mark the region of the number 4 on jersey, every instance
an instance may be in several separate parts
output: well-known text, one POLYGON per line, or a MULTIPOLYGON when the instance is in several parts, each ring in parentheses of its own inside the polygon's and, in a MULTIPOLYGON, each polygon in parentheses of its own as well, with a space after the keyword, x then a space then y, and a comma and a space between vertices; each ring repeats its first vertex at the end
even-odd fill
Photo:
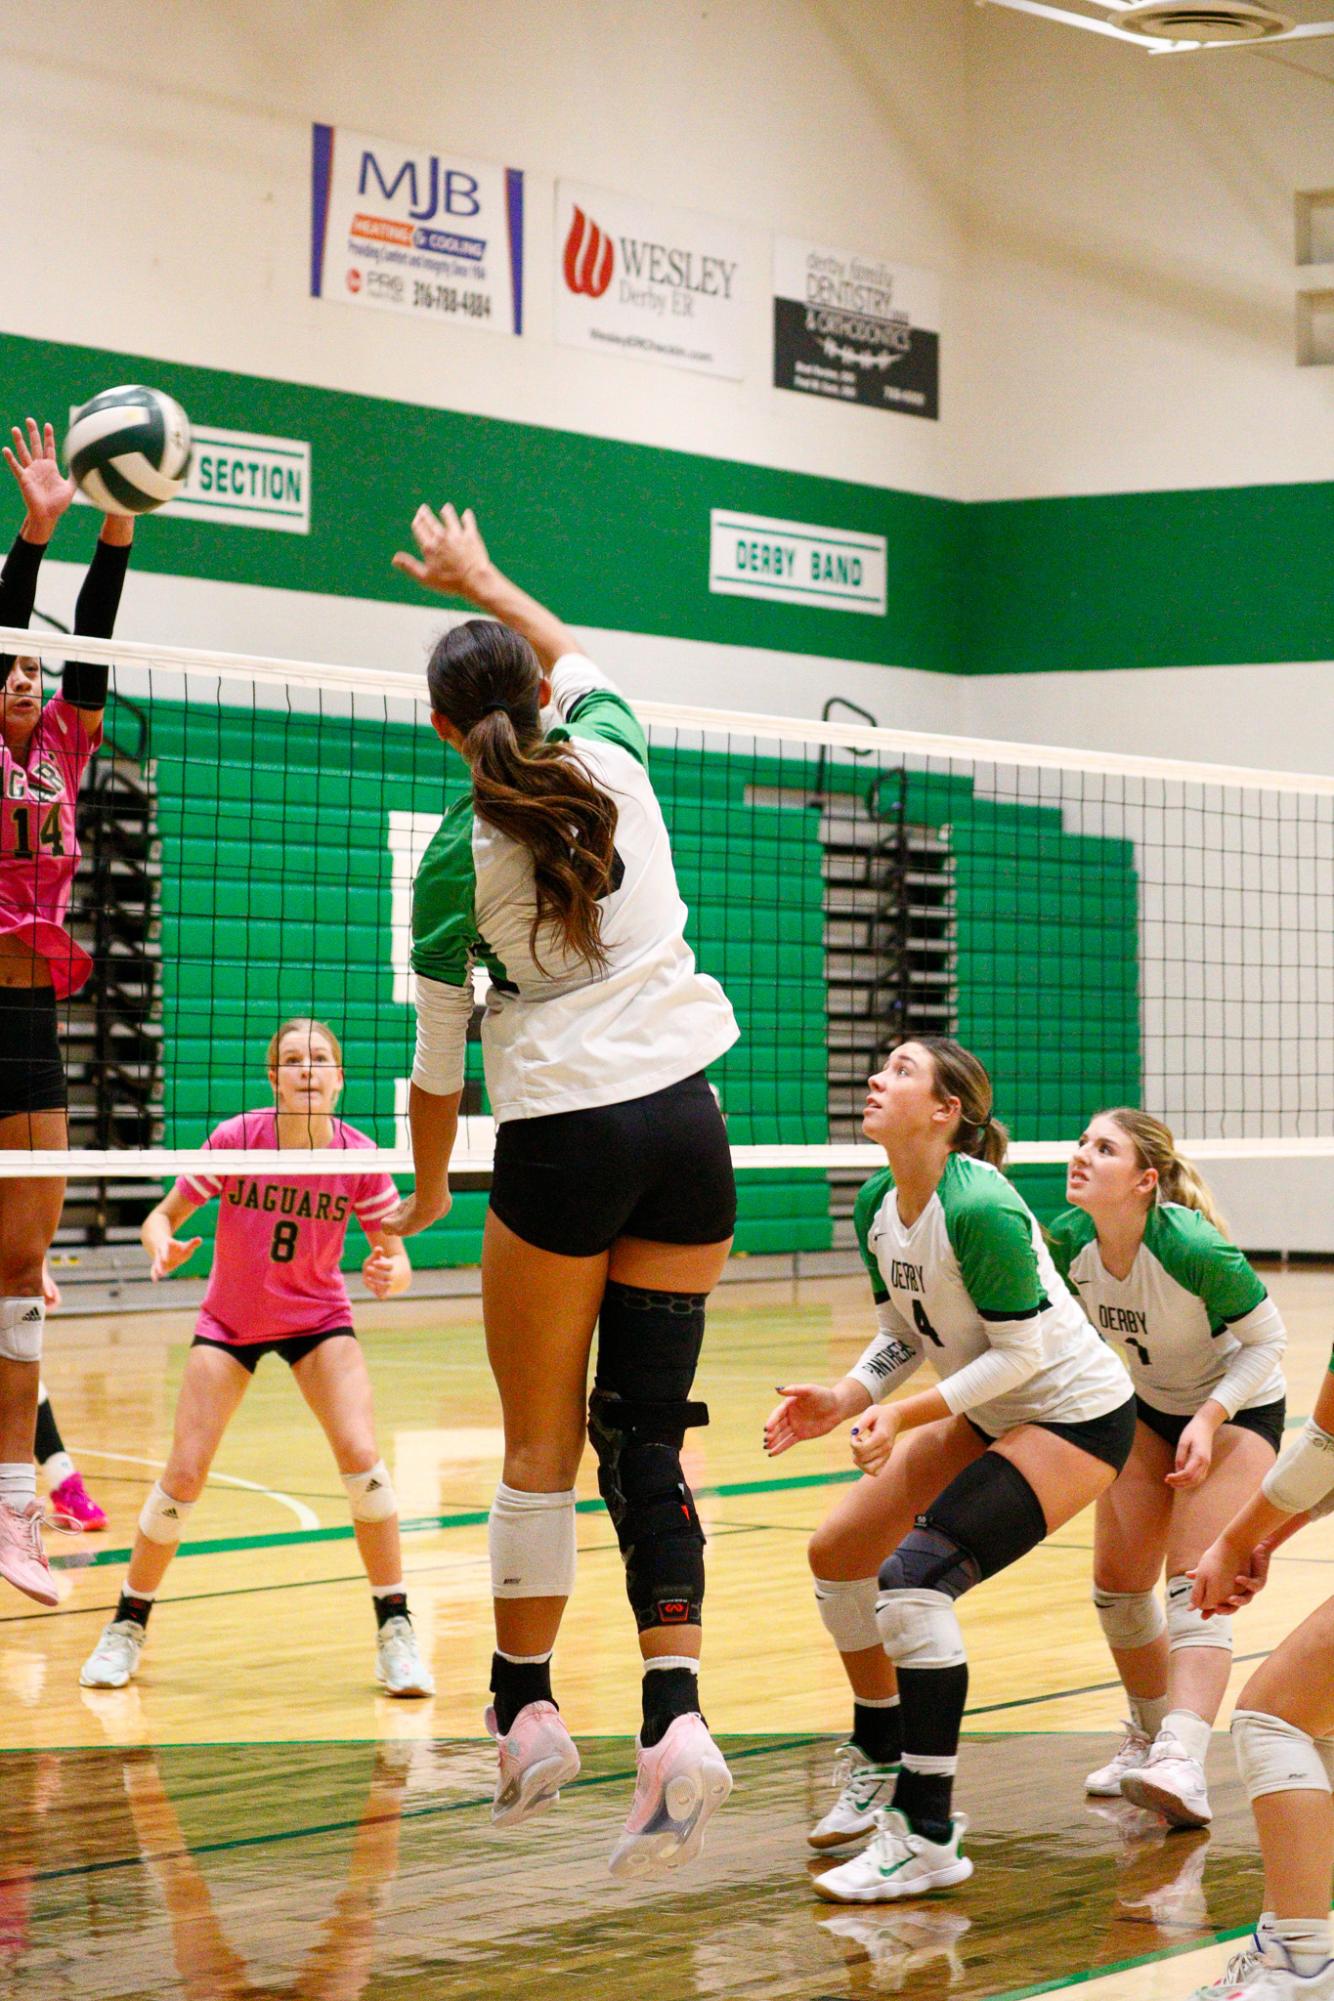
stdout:
POLYGON ((939 1348, 943 1345, 940 1338, 932 1326, 919 1298, 913 1297, 913 1318, 916 1329, 925 1338, 939 1348))

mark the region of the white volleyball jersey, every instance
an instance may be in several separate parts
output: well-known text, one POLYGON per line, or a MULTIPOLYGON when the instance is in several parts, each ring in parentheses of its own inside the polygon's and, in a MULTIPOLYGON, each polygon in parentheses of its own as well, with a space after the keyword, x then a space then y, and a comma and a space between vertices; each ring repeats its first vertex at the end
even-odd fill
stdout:
POLYGON ((952 1152, 931 1200, 911 1228, 902 1222, 889 1169, 872 1177, 859 1193, 854 1214, 859 1244, 872 1281, 881 1329, 851 1373, 878 1399, 929 1357, 940 1380, 941 1394, 952 1412, 967 1415, 994 1438, 1029 1422, 1077 1423, 1105 1415, 1129 1400, 1132 1386, 1120 1361, 1093 1331, 1053 1264, 1037 1222, 1011 1183, 990 1164, 952 1152))
MULTIPOLYGON (((705 1068, 730 1048, 740 1034, 730 1003, 717 981, 698 972, 684 933, 688 912, 678 890, 665 821, 648 776, 646 737, 630 706, 602 673, 582 656, 569 655, 557 662, 551 677, 556 718, 547 737, 571 742, 590 775, 616 802, 617 883, 602 901, 601 939, 608 965, 594 970, 568 952, 555 926, 539 933, 535 955, 530 941, 536 905, 531 854, 476 815, 470 794, 448 811, 420 866, 414 886, 412 966, 416 975, 457 989, 469 987, 474 963, 481 960, 492 978, 481 1035, 487 1088, 496 1122, 621 1102, 658 1091, 705 1068)), ((460 1076, 468 1010, 466 999, 456 1018, 460 1076)))
POLYGON ((1286 1394, 1280 1360, 1287 1340, 1282 1320, 1264 1286, 1239 1249, 1196 1210, 1164 1202, 1149 1210, 1142 1243, 1126 1279, 1113 1278, 1102 1262, 1093 1221, 1082 1209, 1065 1210, 1050 1227, 1054 1261, 1077 1295, 1092 1325, 1124 1349, 1136 1391, 1149 1406, 1170 1415, 1194 1415, 1209 1398, 1221 1404, 1231 1417, 1240 1409, 1272 1404, 1286 1394))

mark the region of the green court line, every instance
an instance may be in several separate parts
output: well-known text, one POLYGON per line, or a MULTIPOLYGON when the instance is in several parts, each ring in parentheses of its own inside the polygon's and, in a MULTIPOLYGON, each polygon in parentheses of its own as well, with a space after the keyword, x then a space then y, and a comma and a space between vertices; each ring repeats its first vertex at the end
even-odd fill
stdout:
MULTIPOLYGON (((181 1543, 177 1556, 193 1556, 346 1541, 354 1539, 354 1527, 349 1523, 308 1530, 279 1531, 181 1543)), ((701 1487, 694 1490, 697 1498, 729 1498, 855 1483, 862 1475, 855 1469, 701 1487)), ((490 1509, 475 1509, 446 1514, 403 1519, 399 1524, 403 1534, 426 1533, 440 1530, 486 1525, 490 1509)), ((51 1556, 51 1568, 79 1570, 129 1562, 130 1547, 100 1549, 90 1555, 51 1556)), ((603 1500, 591 1497, 575 1502, 576 1514, 604 1513, 603 1500)))
POLYGON ((1232 1943, 1253 1933, 1253 1926, 1249 1924, 1240 1927, 1215 1931, 1206 1936, 1180 1942, 1152 1952, 1061 1976, 1027 1986, 1007 1990, 989 1997, 989 2001, 1031 2001, 1031 1997, 1047 1994, 1205 1949, 1211 1945, 1232 1943))

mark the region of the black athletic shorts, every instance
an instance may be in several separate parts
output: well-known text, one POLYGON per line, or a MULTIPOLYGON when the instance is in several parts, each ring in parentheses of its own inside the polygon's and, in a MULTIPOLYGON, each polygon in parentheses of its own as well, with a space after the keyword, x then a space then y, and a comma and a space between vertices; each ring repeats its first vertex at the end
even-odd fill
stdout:
POLYGON ((63 1111, 67 1108, 66 1080, 57 1037, 57 1003, 53 988, 0 987, 0 1117, 50 1110, 63 1111))
POLYGON ((702 1072, 646 1096, 598 1107, 503 1122, 497 1130, 490 1205, 503 1224, 528 1243, 563 1256, 591 1256, 603 1253, 622 1235, 671 1244, 711 1244, 731 1237, 736 1221, 736 1190, 725 1123, 711 1087, 702 1072))
MULTIPOLYGON (((1240 1410, 1224 1422, 1228 1425, 1254 1432, 1271 1444, 1276 1453, 1281 1452, 1286 1419, 1286 1399, 1282 1398, 1261 1406, 1240 1410)), ((1136 1395, 1137 1415, 1142 1423, 1174 1450, 1191 1417, 1165 1413, 1154 1408, 1136 1395)))
POLYGON ((220 1341, 208 1336, 195 1335, 191 1345, 219 1349, 228 1354, 248 1372, 253 1375, 261 1358, 275 1352, 292 1368, 328 1339, 344 1336, 356 1339, 352 1327, 339 1327, 312 1334, 287 1337, 242 1344, 220 1341))
MULTIPOLYGON (((1136 1401, 1133 1395, 1121 1405, 1099 1417, 1072 1423, 1032 1420, 1037 1426, 1065 1439, 1090 1455, 1110 1465, 1119 1473, 1127 1461, 1133 1444, 1136 1415, 1136 1401)), ((990 1446, 997 1440, 969 1417, 970 1427, 990 1446)))

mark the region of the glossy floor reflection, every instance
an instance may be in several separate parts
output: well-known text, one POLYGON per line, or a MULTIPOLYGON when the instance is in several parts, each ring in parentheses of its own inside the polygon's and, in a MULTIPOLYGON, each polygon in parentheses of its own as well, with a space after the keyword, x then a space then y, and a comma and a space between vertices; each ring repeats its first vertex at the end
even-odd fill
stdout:
POLYGON ((812 1897, 803 1833, 827 1802, 829 1739, 726 1739, 738 1786, 700 1865, 683 1878, 625 1887, 606 1875, 605 1859, 629 1796, 633 1750, 621 1737, 584 1743, 585 1771, 552 1814, 509 1836, 489 1828, 490 1749, 474 1741, 257 1745, 11 1752, 0 1759, 0 1993, 24 2001, 408 2001, 461 2001, 522 1993, 629 2001, 660 1992, 675 2001, 758 1995, 806 2001, 900 1992, 971 2000, 1064 1983, 1242 1928, 1255 1916, 1260 1886, 1250 1819, 1222 1740, 1210 1754, 1216 1821, 1211 1834, 1167 1834, 1152 1817, 1118 1803, 1086 1803, 1081 1777, 1105 1752, 1106 1738, 1067 1734, 972 1738, 965 1744, 961 1791, 977 1873, 961 1890, 919 1904, 841 1910, 812 1897))

